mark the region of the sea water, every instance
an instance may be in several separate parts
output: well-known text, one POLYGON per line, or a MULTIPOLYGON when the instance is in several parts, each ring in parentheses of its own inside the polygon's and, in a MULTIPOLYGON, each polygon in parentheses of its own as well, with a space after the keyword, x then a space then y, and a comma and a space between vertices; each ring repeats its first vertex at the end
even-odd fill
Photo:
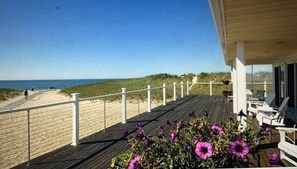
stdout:
POLYGON ((30 90, 37 90, 56 89, 62 89, 74 86, 88 84, 101 82, 113 80, 117 80, 115 79, 68 79, 64 80, 0 80, 0 88, 7 88, 23 90, 27 89, 30 90))

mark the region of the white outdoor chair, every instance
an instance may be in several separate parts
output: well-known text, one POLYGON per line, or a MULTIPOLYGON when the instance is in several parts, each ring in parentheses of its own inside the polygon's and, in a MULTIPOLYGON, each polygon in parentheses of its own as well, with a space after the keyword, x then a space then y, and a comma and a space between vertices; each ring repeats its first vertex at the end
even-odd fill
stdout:
MULTIPOLYGON (((289 98, 290 97, 286 97, 283 101, 281 105, 278 109, 279 110, 268 110, 262 109, 264 110, 258 109, 257 119, 259 120, 259 125, 263 125, 263 123, 270 125, 270 127, 274 127, 285 126, 286 110, 289 98)), ((270 129, 269 136, 269 140, 271 143, 271 131, 270 129)))
POLYGON ((250 100, 248 100, 249 107, 263 106, 264 105, 270 106, 274 100, 275 98, 275 93, 273 92, 269 92, 271 93, 268 93, 265 99, 263 100, 265 101, 259 101, 259 99, 255 98, 250 98, 250 100))
POLYGON ((253 112, 257 114, 258 113, 258 109, 264 109, 273 110, 273 108, 268 108, 270 107, 272 103, 275 98, 275 93, 271 92, 267 94, 267 96, 264 101, 260 101, 256 100, 258 101, 252 100, 251 102, 251 100, 247 102, 248 104, 248 112, 253 112))
POLYGON ((280 158, 288 161, 294 165, 297 166, 297 161, 296 161, 288 156, 288 155, 292 156, 296 158, 297 157, 297 153, 296 136, 297 128, 290 128, 278 127, 275 129, 279 130, 280 136, 280 141, 278 145, 278 147, 280 150, 280 158), (293 139, 287 136, 288 133, 293 133, 293 139))

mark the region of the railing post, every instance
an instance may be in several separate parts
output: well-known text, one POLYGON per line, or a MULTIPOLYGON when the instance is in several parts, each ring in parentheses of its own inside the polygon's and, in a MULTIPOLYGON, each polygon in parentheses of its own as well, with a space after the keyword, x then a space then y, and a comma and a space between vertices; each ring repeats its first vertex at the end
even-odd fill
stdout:
POLYGON ((181 82, 181 98, 183 98, 183 82, 181 82))
POLYGON ((174 82, 173 85, 173 94, 174 98, 173 98, 175 102, 176 100, 176 82, 174 82))
POLYGON ((212 82, 211 80, 209 86, 210 84, 210 96, 214 95, 212 93, 212 82))
POLYGON ((27 110, 27 128, 28 134, 27 132, 28 135, 27 140, 28 138, 27 142, 28 146, 28 160, 27 164, 29 167, 30 163, 31 156, 30 155, 31 149, 30 144, 31 146, 30 139, 30 110, 27 110))
POLYGON ((148 97, 147 95, 148 108, 148 112, 151 112, 151 86, 149 85, 147 85, 147 91, 148 97))
POLYGON ((187 95, 189 95, 189 82, 188 80, 186 85, 187 89, 187 95))
POLYGON ((72 95, 71 93, 74 103, 73 101, 72 112, 72 125, 73 129, 72 136, 72 144, 70 145, 77 146, 79 143, 79 95, 81 94, 77 93, 73 93, 72 95))
POLYGON ((264 97, 268 96, 267 95, 267 83, 268 82, 264 81, 264 89, 265 93, 264 91, 264 97))
POLYGON ((166 85, 167 84, 163 83, 163 105, 166 105, 166 85))
POLYGON ((104 96, 104 133, 106 130, 106 99, 104 96))
POLYGON ((126 116, 127 112, 125 111, 127 111, 126 102, 126 88, 122 88, 122 122, 121 123, 125 124, 126 122, 126 116))

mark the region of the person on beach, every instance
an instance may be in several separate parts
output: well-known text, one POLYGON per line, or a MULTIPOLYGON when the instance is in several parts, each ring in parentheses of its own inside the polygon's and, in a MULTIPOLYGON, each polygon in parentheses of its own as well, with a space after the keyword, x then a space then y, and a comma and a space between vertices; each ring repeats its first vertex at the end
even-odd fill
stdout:
POLYGON ((24 92, 25 99, 27 100, 28 98, 28 92, 27 88, 24 92))

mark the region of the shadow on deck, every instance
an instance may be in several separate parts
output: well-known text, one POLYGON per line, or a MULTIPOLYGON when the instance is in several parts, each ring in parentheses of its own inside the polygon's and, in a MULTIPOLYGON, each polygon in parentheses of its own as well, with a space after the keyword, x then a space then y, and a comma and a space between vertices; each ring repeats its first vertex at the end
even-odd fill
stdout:
MULTIPOLYGON (((137 117, 126 120, 129 121, 125 124, 119 123, 107 128, 105 132, 101 131, 80 140, 81 143, 75 147, 68 145, 32 160, 28 167, 26 162, 15 167, 16 168, 71 168, 108 168, 112 158, 128 150, 127 142, 127 138, 123 136, 123 130, 127 128, 131 135, 135 135, 136 130, 134 126, 140 122, 143 126, 143 128, 147 135, 153 134, 158 130, 159 126, 169 120, 189 120, 188 114, 194 110, 200 116, 204 116, 205 111, 209 112, 209 119, 211 123, 220 123, 231 117, 236 119, 236 115, 232 113, 232 103, 226 103, 225 97, 221 96, 202 96, 192 95, 167 103, 167 106, 160 106, 152 110, 152 112, 146 112, 137 117)), ((268 144, 265 139, 260 146, 261 150, 260 158, 261 156, 260 166, 265 167, 271 166, 268 161, 269 155, 273 152, 280 152, 277 148, 277 144, 279 140, 279 137, 276 132, 273 136, 273 144, 268 144)), ((287 163, 283 163, 282 166, 292 166, 287 163)))

